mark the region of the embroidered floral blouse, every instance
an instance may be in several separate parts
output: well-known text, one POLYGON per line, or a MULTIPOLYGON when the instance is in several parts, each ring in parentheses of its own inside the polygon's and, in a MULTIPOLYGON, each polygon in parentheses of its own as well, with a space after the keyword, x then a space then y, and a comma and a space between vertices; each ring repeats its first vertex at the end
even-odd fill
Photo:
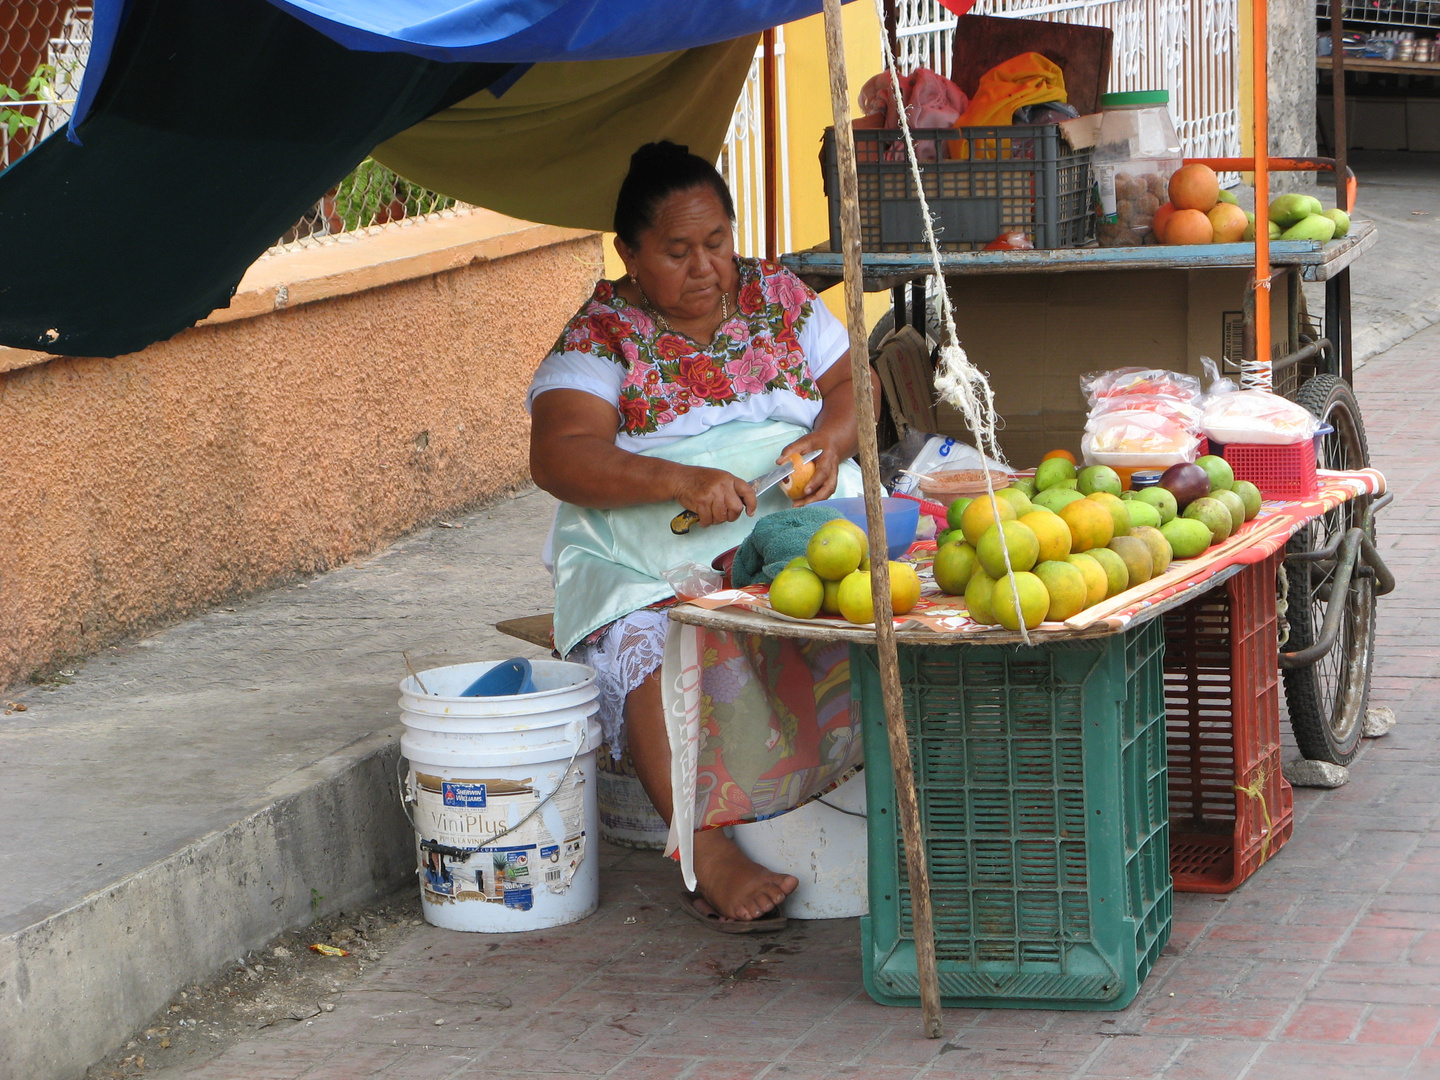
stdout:
POLYGON ((614 283, 603 279, 539 367, 527 395, 527 408, 544 391, 563 388, 589 392, 614 405, 622 418, 615 444, 633 452, 699 433, 735 419, 755 422, 774 419, 812 428, 822 404, 816 380, 849 349, 845 327, 804 283, 777 264, 737 257, 740 284, 736 314, 721 325, 708 346, 676 331, 661 330, 649 314, 617 294, 614 283))

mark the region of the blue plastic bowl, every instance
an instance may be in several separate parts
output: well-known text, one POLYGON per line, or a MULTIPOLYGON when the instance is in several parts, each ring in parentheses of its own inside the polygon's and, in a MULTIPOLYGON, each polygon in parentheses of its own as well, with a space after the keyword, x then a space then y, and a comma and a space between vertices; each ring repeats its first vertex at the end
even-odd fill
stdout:
MULTIPOLYGON (((888 558, 894 560, 905 554, 914 542, 919 520, 920 503, 915 500, 885 497, 882 501, 885 517, 888 558)), ((837 510, 847 519, 864 529, 867 523, 864 497, 830 499, 824 504, 837 510)))

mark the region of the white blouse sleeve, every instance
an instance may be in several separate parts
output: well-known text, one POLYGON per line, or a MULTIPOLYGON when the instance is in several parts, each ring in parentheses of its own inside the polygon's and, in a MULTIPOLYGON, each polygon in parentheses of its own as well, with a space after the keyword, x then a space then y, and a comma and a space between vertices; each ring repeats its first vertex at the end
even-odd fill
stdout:
POLYGON ((626 374, 619 364, 607 358, 577 351, 551 353, 541 363, 531 383, 526 399, 527 412, 533 410, 533 402, 538 395, 552 389, 566 389, 579 390, 593 395, 618 407, 620 390, 626 374))
POLYGON ((846 354, 849 348, 848 330, 817 295, 811 302, 811 314, 799 331, 798 338, 812 377, 817 380, 838 360, 846 354))

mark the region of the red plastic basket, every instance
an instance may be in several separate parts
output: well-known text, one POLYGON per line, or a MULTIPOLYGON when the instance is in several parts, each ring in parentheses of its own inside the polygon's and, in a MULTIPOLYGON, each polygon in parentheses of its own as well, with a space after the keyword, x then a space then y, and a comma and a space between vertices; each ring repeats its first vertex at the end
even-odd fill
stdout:
POLYGON ((1166 616, 1165 686, 1172 878, 1177 891, 1217 893, 1231 891, 1249 877, 1288 840, 1293 830, 1293 792, 1281 773, 1276 616, 1276 573, 1284 553, 1277 553, 1166 616))
POLYGON ((1258 487, 1266 499, 1299 499, 1312 497, 1318 493, 1315 446, 1312 440, 1281 445, 1229 444, 1224 445, 1223 457, 1231 466, 1237 480, 1248 480, 1258 487))

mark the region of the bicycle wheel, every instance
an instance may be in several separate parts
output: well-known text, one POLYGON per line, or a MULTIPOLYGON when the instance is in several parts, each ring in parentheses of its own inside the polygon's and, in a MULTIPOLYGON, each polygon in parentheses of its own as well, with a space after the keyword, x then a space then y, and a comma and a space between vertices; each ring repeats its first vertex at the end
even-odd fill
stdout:
MULTIPOLYGON (((1354 574, 1345 596, 1332 595, 1331 586, 1339 560, 1332 558, 1316 562, 1287 562, 1289 650, 1298 651, 1316 643, 1328 607, 1336 602, 1345 605, 1339 634, 1331 651, 1310 666, 1283 671, 1284 688, 1291 725, 1299 748, 1306 758, 1347 765, 1358 754, 1373 665, 1376 598, 1373 578, 1354 574)), ((1334 375, 1322 374, 1309 379, 1294 399, 1336 430, 1323 438, 1316 464, 1321 468, 1351 470, 1369 466, 1368 449, 1359 407, 1349 385, 1334 375)), ((1287 553, 1322 550, 1337 541, 1352 527, 1360 525, 1369 499, 1356 499, 1345 502, 1311 522, 1288 542, 1287 553)))

